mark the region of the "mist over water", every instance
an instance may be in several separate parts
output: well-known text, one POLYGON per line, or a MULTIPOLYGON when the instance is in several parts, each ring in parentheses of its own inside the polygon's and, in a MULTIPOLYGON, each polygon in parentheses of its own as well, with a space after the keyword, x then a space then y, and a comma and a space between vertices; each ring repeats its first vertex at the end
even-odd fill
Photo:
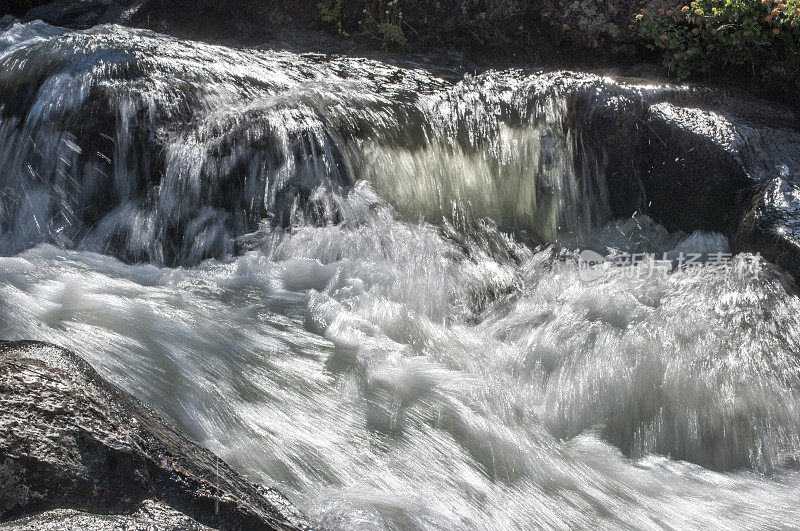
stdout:
MULTIPOLYGON (((799 520, 800 390, 800 300, 785 277, 764 261, 759 275, 722 274, 711 268, 648 276, 609 266, 588 282, 581 274, 579 251, 590 248, 606 255, 635 252, 729 252, 728 240, 717 232, 671 233, 645 216, 611 220, 603 177, 603 157, 565 126, 557 76, 495 71, 454 83, 427 71, 356 59, 325 59, 282 52, 232 50, 111 26, 74 34, 35 24, 11 27, 0 38, 0 187, 0 338, 48 340, 80 353, 102 374, 148 404, 254 481, 279 487, 322 529, 431 529, 790 527, 799 520)), ((732 265, 759 259, 739 254, 732 265)))

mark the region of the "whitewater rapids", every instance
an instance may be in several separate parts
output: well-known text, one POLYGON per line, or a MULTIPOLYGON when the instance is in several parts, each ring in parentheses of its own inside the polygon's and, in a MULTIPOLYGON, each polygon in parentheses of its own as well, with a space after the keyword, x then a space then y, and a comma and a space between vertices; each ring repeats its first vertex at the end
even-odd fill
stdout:
MULTIPOLYGON (((727 238, 714 232, 670 233, 645 216, 611 220, 602 177, 602 159, 559 124, 559 99, 537 75, 493 73, 455 83, 427 72, 354 59, 321 60, 282 52, 229 50, 111 26, 73 34, 36 23, 11 27, 1 34, 0 112, 0 338, 46 340, 76 351, 107 378, 153 407, 249 478, 281 489, 317 525, 325 529, 782 528, 800 523, 800 360, 800 300, 791 281, 763 260, 761 274, 737 276, 707 269, 637 277, 622 268, 609 268, 588 282, 581 274, 577 249, 592 248, 607 254, 630 252, 728 252, 727 238), (96 133, 79 128, 95 90, 102 93, 114 126, 96 133), (549 92, 533 104, 529 95, 549 92)), ((759 259, 739 254, 733 262, 759 259)))

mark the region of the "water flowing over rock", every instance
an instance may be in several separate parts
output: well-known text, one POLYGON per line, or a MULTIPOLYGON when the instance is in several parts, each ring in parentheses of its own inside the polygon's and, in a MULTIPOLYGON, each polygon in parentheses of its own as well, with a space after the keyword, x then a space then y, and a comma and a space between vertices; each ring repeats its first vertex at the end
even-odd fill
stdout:
POLYGON ((759 252, 800 279, 800 241, 797 230, 800 184, 800 121, 788 110, 745 98, 702 88, 651 87, 633 82, 625 84, 595 79, 585 90, 572 91, 571 123, 598 152, 604 160, 612 210, 615 217, 627 216, 634 212, 646 213, 669 229, 689 231, 700 229, 719 231, 729 235, 735 252, 759 252))
MULTIPOLYGON (((781 108, 733 93, 576 73, 511 70, 465 76, 443 66, 213 46, 111 25, 75 32, 33 23, 10 26, 0 37, 0 338, 39 338, 75 351, 104 377, 150 406, 258 485, 276 485, 318 527, 336 529, 780 527, 800 519, 796 493, 800 490, 800 298, 790 274, 798 275, 797 214, 800 128, 796 117, 781 108), (705 258, 691 267, 682 259, 689 253, 705 258), (624 259, 648 257, 635 267, 624 259)), ((142 494, 127 506, 134 521, 164 509, 142 494)), ((48 521, 81 519, 68 509, 40 517, 48 521)), ((172 508, 206 526, 209 522, 166 499, 172 508)), ((210 456, 197 449, 203 471, 210 456)))
POLYGON ((235 255, 240 249, 238 238, 257 229, 266 220, 282 228, 310 221, 320 224, 340 222, 339 199, 356 181, 366 179, 400 210, 432 220, 493 218, 503 229, 527 233, 540 243, 579 237, 580 230, 637 212, 648 214, 671 230, 718 230, 732 237, 736 249, 758 251, 795 274, 800 270, 794 218, 800 127, 791 113, 761 103, 702 89, 650 85, 568 73, 492 72, 453 83, 422 70, 353 59, 321 60, 287 53, 241 51, 171 39, 144 31, 105 25, 79 34, 22 25, 16 31, 23 43, 9 46, 2 55, 0 130, 3 196, 0 200, 0 252, 15 253, 39 241, 114 254, 126 260, 171 264, 195 264, 204 259, 235 255))
MULTIPOLYGON (((133 398, 104 381, 82 360, 70 352, 53 346, 29 342, 14 343, 2 342, 0 346, 0 381, 3 418, 0 424, 0 472, 3 488, 0 494, 0 519, 6 521, 11 518, 56 508, 71 508, 101 514, 129 514, 139 512, 131 521, 161 526, 207 525, 222 529, 306 529, 303 517, 278 492, 248 483, 221 461, 189 440, 133 398)), ((103 517, 93 518, 85 516, 84 520, 102 525, 103 517)), ((61 518, 81 520, 76 514, 61 513, 61 518)), ((38 521, 43 525, 51 516, 38 521)))

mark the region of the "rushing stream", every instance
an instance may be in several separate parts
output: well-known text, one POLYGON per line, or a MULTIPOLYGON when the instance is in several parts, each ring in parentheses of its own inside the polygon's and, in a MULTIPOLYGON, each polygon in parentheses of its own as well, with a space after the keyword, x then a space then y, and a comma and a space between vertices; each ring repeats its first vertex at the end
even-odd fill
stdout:
POLYGON ((254 481, 278 487, 322 529, 484 529, 654 527, 783 528, 800 522, 800 362, 800 300, 781 272, 754 255, 735 255, 727 267, 672 268, 661 275, 623 267, 598 268, 588 277, 578 260, 582 249, 619 257, 629 253, 727 253, 730 245, 723 234, 669 232, 643 215, 614 221, 608 204, 601 154, 566 127, 558 76, 514 71, 455 78, 449 71, 363 60, 215 47, 113 26, 74 33, 36 23, 11 26, 0 37, 0 338, 47 340, 76 351, 108 378, 144 401, 254 481))

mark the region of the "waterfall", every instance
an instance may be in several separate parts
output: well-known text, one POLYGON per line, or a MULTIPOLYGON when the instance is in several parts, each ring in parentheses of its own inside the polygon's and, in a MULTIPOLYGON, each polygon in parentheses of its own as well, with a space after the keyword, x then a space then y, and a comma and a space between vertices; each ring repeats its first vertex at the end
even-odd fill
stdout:
MULTIPOLYGON (((800 301, 790 278, 758 255, 733 252, 727 235, 696 224, 683 232, 659 224, 639 209, 658 199, 640 192, 641 181, 620 181, 619 164, 637 168, 636 152, 612 159, 609 148, 623 136, 652 127, 622 104, 612 82, 597 75, 513 70, 453 78, 451 72, 408 62, 395 66, 377 60, 225 48, 112 25, 75 33, 32 22, 0 32, 0 338, 52 341, 85 357, 103 376, 136 396, 253 481, 279 488, 322 529, 442 529, 782 527, 798 521, 800 441, 800 301), (632 128, 591 135, 576 92, 623 115, 632 128), (729 256, 721 267, 683 267, 684 254, 729 256), (641 267, 620 267, 623 257, 647 256, 641 267), (585 251, 599 258, 587 278, 585 251)), ((663 98, 690 99, 691 89, 635 86, 629 90, 682 120, 697 116, 663 98)), ((679 158, 665 155, 642 176, 657 182, 664 165, 679 158)), ((773 166, 753 148, 748 155, 768 173, 773 166)), ((705 112, 710 131, 723 120, 705 112)))
POLYGON ((601 162, 565 124, 564 101, 556 89, 520 72, 469 78, 453 86, 425 72, 345 59, 320 62, 285 53, 241 51, 168 39, 144 32, 110 27, 89 32, 30 39, 6 49, 0 58, 3 107, 0 127, 3 198, 0 252, 9 255, 41 242, 111 254, 127 261, 193 265, 204 259, 232 257, 238 252, 237 238, 255 230, 265 219, 279 227, 339 222, 336 199, 364 179, 406 215, 463 222, 492 218, 505 230, 529 233, 536 241, 551 242, 609 220, 601 162))

